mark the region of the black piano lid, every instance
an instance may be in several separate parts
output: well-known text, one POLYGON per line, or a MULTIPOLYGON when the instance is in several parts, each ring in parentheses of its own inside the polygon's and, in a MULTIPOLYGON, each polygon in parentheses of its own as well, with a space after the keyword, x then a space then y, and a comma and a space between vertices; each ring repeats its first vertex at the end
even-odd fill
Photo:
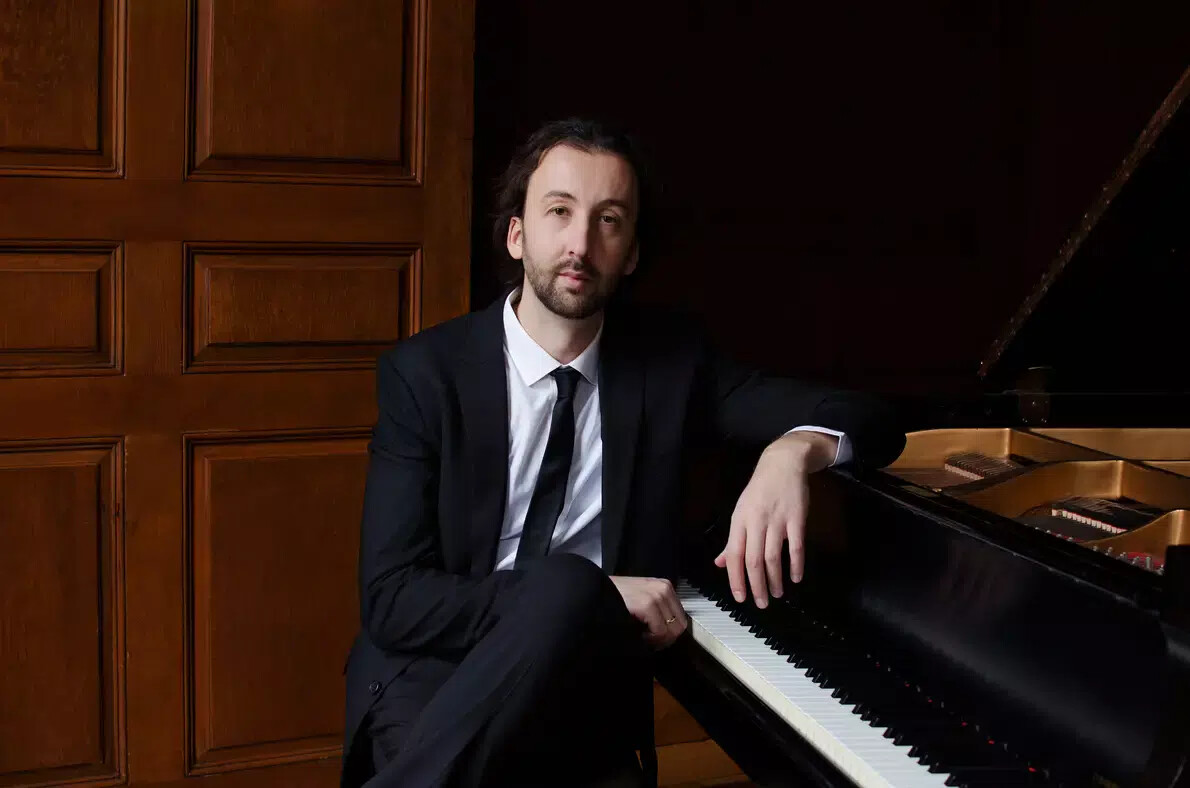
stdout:
POLYGON ((1190 105, 1190 73, 1187 69, 1146 126, 1134 146, 1060 250, 1055 260, 982 361, 978 373, 985 391, 1043 390, 1059 394, 1185 395, 1190 389, 1190 364, 1185 363, 1180 338, 1190 322, 1190 105))

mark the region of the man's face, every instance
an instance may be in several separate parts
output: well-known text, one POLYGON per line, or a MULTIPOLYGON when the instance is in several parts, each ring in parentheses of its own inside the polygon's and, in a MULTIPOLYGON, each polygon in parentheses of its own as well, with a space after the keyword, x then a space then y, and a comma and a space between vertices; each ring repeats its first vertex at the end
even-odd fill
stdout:
POLYGON ((511 219, 506 245, 511 256, 523 262, 526 282, 541 303, 554 314, 571 319, 584 319, 601 311, 621 278, 636 269, 637 253, 635 226, 638 206, 637 185, 631 166, 618 155, 599 152, 587 153, 566 145, 555 146, 544 155, 528 182, 524 216, 511 219))

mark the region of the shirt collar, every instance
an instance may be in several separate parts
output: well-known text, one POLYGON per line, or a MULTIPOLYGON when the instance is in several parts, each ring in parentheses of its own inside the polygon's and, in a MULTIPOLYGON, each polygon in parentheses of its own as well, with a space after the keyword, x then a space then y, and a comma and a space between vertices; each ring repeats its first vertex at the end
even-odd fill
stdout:
MULTIPOLYGON (((526 385, 531 386, 543 379, 562 365, 530 337, 524 329, 516 315, 513 304, 520 296, 520 288, 511 293, 505 303, 503 314, 505 346, 514 366, 526 385)), ((566 366, 576 370, 593 386, 597 385, 599 349, 602 332, 602 324, 595 337, 583 352, 566 366)))

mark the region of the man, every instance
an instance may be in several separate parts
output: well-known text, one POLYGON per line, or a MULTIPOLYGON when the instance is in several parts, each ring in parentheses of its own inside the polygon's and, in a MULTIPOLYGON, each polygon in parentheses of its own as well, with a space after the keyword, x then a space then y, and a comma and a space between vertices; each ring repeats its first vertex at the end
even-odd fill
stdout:
POLYGON ((883 465, 897 456, 904 440, 881 407, 868 399, 741 370, 711 352, 699 330, 679 316, 633 309, 612 297, 639 264, 649 208, 643 169, 629 140, 587 121, 546 124, 518 151, 503 180, 499 225, 508 253, 523 266, 521 286, 489 308, 425 331, 402 342, 377 364, 379 418, 374 432, 360 547, 361 632, 349 657, 344 785, 358 785, 376 770, 368 786, 579 785, 635 770, 634 748, 651 758, 650 652, 667 647, 686 630, 687 620, 673 590, 680 536, 680 459, 685 449, 716 437, 764 449, 734 512, 728 542, 716 560, 741 603, 749 589, 758 607, 783 594, 782 554, 788 552, 793 583, 802 577, 802 535, 807 504, 807 475, 838 462, 883 465))

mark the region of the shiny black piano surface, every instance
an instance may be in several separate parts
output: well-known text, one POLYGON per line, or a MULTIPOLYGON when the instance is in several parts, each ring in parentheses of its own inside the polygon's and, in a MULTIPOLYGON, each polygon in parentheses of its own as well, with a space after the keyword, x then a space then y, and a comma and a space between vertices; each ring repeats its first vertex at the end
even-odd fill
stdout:
MULTIPOLYGON (((906 453, 888 469, 858 475, 842 468, 821 473, 813 485, 806 579, 767 611, 736 605, 722 594, 725 580, 709 563, 726 536, 722 517, 688 550, 686 576, 744 624, 770 639, 865 718, 880 725, 960 785, 1190 785, 1190 372, 1179 342, 1190 294, 1190 111, 1190 70, 1174 88, 1033 293, 1009 323, 977 372, 984 395, 905 405, 910 431, 906 453), (1121 534, 1072 540, 1043 530, 1031 516, 1072 495, 1139 500, 1159 510, 1145 524, 1121 534), (973 480, 946 470, 947 458, 968 451, 1020 461, 1008 474, 973 480)), ((660 664, 658 677, 760 785, 848 785, 852 783, 710 656, 687 638, 660 664)))

